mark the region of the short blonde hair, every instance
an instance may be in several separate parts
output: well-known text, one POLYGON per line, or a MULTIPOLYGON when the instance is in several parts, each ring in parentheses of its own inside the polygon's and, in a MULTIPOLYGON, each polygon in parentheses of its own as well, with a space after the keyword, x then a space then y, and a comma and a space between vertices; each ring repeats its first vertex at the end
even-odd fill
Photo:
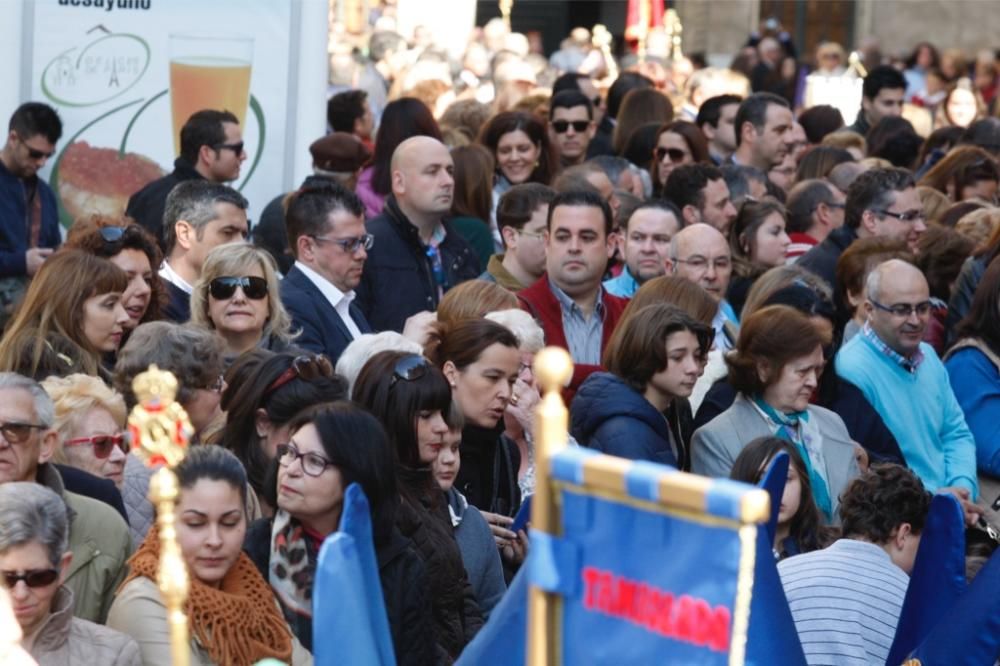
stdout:
POLYGON ((517 309, 506 309, 487 313, 485 318, 506 327, 516 336, 519 342, 519 350, 530 353, 537 353, 545 346, 544 332, 532 316, 523 310, 517 309))
POLYGON ((975 241, 977 247, 983 246, 994 234, 1000 226, 1000 208, 989 206, 969 212, 958 220, 954 228, 959 233, 975 241))
POLYGON ((260 267, 267 284, 269 314, 263 332, 263 338, 273 335, 287 342, 295 337, 291 332, 291 320, 281 301, 276 266, 270 254, 247 243, 233 243, 219 246, 211 250, 206 257, 200 277, 194 286, 191 296, 191 321, 194 325, 210 330, 216 329, 208 314, 209 297, 208 292, 211 281, 219 277, 228 276, 240 276, 252 267, 260 267))
POLYGON ((97 377, 83 374, 72 374, 65 377, 51 376, 40 383, 54 403, 54 420, 52 426, 59 434, 59 443, 54 454, 54 461, 61 463, 66 462, 62 443, 76 432, 82 421, 91 410, 99 408, 106 410, 121 429, 125 427, 127 413, 124 398, 97 377))

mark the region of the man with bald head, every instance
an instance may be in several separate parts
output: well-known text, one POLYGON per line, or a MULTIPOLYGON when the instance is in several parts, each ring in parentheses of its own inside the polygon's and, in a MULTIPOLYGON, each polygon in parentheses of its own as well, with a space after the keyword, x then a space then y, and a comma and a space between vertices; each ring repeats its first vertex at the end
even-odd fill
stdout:
POLYGON ((895 436, 907 464, 920 478, 928 490, 952 492, 963 502, 967 521, 974 521, 976 509, 971 503, 978 493, 975 442, 952 390, 946 370, 931 346, 921 341, 931 313, 929 289, 924 275, 914 265, 895 259, 880 264, 868 275, 864 307, 868 319, 861 332, 843 346, 836 358, 838 374, 861 389, 895 436))
POLYGON ((671 254, 667 271, 700 285, 720 306, 713 322, 716 348, 724 350, 731 349, 735 341, 738 324, 738 319, 732 307, 725 299, 732 271, 732 260, 730 247, 722 233, 709 224, 697 223, 681 229, 671 240, 671 254))
POLYGON ((446 146, 432 137, 419 136, 408 139, 398 146, 391 160, 391 192, 382 214, 368 221, 367 230, 374 238, 357 292, 357 304, 375 331, 390 330, 401 332, 408 318, 422 311, 434 311, 446 291, 460 282, 476 278, 481 272, 480 261, 471 246, 457 233, 449 222, 454 190, 453 161, 446 146))

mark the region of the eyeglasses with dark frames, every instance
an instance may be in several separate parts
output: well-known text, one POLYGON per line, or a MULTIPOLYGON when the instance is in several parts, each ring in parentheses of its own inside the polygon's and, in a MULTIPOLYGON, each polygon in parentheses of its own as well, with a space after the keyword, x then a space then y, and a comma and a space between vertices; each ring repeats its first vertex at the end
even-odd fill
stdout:
POLYGON ((216 144, 214 147, 216 151, 225 150, 232 150, 237 156, 241 155, 244 151, 245 144, 242 141, 237 143, 231 144, 221 143, 223 144, 216 144))
POLYGON ((891 217, 903 222, 913 222, 925 219, 925 215, 923 211, 913 210, 902 212, 896 212, 883 209, 870 209, 877 215, 886 216, 891 217))
POLYGON ((390 390, 399 380, 408 381, 414 381, 426 375, 429 366, 429 362, 425 357, 417 355, 410 355, 402 358, 395 364, 389 386, 390 390))
POLYGON ((924 301, 916 304, 900 303, 889 305, 884 305, 869 298, 869 302, 877 309, 890 313, 895 316, 908 318, 915 313, 920 317, 925 316, 929 313, 933 306, 932 301, 924 301))
POLYGON ((302 469, 305 474, 312 477, 318 477, 323 474, 327 467, 334 466, 333 462, 318 454, 310 452, 304 453, 300 452, 294 444, 290 442, 286 444, 281 444, 276 447, 278 461, 281 466, 288 467, 298 460, 301 461, 302 469))
POLYGON ((253 300, 261 300, 268 296, 268 284, 266 279, 258 276, 221 276, 209 282, 209 293, 215 300, 229 300, 234 296, 237 288, 241 289, 246 298, 253 300))
POLYGON ((345 253, 352 254, 358 251, 362 246, 366 251, 372 249, 374 242, 374 236, 370 234, 362 234, 361 236, 341 239, 329 238, 313 235, 308 236, 315 241, 321 243, 331 243, 336 245, 342 249, 345 253))
POLYGON ((34 424, 18 422, 4 422, 0 424, 0 435, 2 435, 4 440, 10 444, 20 444, 26 441, 30 438, 32 430, 44 430, 50 427, 43 424, 34 424))
POLYGON ((16 586, 18 582, 22 581, 30 588, 38 588, 45 587, 52 584, 58 579, 59 571, 55 569, 46 569, 44 570, 30 570, 21 572, 11 571, 4 571, 0 572, 0 579, 6 589, 12 589, 16 586))
POLYGON ((333 376, 334 368, 330 361, 325 355, 318 355, 301 355, 294 358, 290 367, 277 377, 264 392, 262 399, 273 393, 297 377, 310 383, 321 377, 328 378, 333 376))
POLYGON ((105 459, 109 457, 114 448, 118 448, 124 453, 128 453, 128 441, 124 434, 118 434, 116 435, 97 435, 89 437, 74 438, 64 442, 64 446, 74 446, 91 445, 94 456, 99 459, 105 459))

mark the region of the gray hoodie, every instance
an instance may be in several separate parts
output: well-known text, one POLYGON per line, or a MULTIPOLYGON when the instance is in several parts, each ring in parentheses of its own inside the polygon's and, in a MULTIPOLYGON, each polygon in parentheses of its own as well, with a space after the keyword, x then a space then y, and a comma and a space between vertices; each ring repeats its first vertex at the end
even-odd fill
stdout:
POLYGON ((468 504, 467 499, 454 487, 447 492, 450 516, 465 569, 485 620, 502 597, 506 589, 499 552, 494 539, 487 523, 477 508, 468 504))

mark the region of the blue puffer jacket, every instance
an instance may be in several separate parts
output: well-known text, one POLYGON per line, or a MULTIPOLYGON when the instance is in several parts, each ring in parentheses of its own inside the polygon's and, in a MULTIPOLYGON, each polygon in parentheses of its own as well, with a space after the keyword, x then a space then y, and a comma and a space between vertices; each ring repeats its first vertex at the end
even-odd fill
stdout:
POLYGON ((684 441, 677 426, 671 427, 665 415, 659 411, 640 394, 615 375, 605 372, 591 374, 583 383, 572 402, 570 432, 579 443, 604 453, 634 460, 645 460, 682 468, 686 457, 684 441), (674 430, 673 440, 678 444, 682 463, 678 464, 678 456, 671 444, 670 429, 674 430))

